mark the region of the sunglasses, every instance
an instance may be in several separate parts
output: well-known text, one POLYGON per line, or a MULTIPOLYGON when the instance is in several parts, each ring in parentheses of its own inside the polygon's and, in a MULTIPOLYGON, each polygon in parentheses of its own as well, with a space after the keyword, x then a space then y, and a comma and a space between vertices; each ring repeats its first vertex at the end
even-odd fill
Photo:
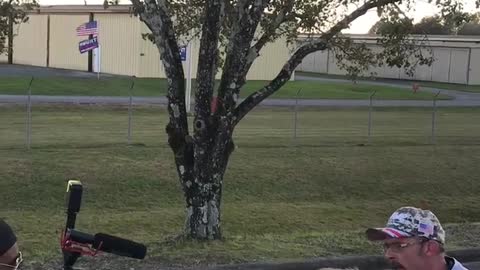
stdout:
POLYGON ((23 257, 21 252, 19 252, 19 254, 15 260, 14 264, 16 265, 6 264, 0 263, 0 269, 5 268, 11 269, 13 270, 17 270, 23 261, 23 257))
POLYGON ((411 246, 418 244, 422 244, 430 240, 425 238, 423 238, 417 239, 419 240, 403 243, 384 243, 383 245, 384 251, 390 250, 393 252, 397 253, 402 251, 408 247, 411 246))

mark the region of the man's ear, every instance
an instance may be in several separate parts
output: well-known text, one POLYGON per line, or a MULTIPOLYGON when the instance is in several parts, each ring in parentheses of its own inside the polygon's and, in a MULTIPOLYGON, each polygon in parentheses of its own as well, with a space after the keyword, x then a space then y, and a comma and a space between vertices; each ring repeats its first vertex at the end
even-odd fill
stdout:
POLYGON ((0 257, 0 263, 6 264, 10 264, 14 263, 17 258, 19 253, 19 249, 17 243, 14 244, 14 245, 3 254, 0 257))
POLYGON ((424 252, 427 256, 435 256, 440 254, 443 253, 443 247, 439 242, 431 240, 424 243, 423 244, 422 248, 424 252))

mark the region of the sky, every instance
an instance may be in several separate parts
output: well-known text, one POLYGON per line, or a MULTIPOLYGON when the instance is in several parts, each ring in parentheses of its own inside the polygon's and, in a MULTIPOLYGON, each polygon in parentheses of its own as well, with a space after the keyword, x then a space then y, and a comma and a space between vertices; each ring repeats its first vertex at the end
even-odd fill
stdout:
MULTIPOLYGON (((359 18, 351 25, 350 29, 343 31, 346 33, 364 34, 368 32, 368 31, 378 19, 376 11, 372 9, 368 13, 363 16, 359 18)), ((422 19, 421 18, 434 15, 437 11, 434 5, 428 3, 428 0, 418 0, 414 10, 407 15, 414 16, 416 22, 422 19)), ((40 5, 53 5, 84 4, 84 0, 39 0, 40 5)), ((465 5, 465 10, 474 10, 475 8, 473 0, 463 0, 465 5)), ((88 4, 102 4, 104 0, 86 0, 88 4)), ((120 3, 123 4, 128 4, 131 2, 127 0, 121 0, 120 3)))

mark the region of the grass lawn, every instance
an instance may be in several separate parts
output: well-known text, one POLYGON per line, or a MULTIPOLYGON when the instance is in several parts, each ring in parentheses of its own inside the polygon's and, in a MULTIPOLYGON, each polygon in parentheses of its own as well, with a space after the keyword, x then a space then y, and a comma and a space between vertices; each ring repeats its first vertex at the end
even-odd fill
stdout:
MULTIPOLYGON (((449 90, 453 90, 471 92, 475 92, 480 93, 480 85, 466 85, 462 84, 444 83, 438 82, 420 81, 410 80, 412 81, 404 80, 396 80, 400 83, 404 83, 409 84, 417 83, 421 86, 431 88, 438 88, 439 90, 444 89, 449 90)), ((323 74, 319 73, 307 72, 297 72, 296 75, 305 75, 317 77, 337 79, 348 79, 346 76, 342 75, 323 74)), ((364 77, 366 78, 359 78, 359 80, 366 81, 376 81, 370 78, 364 77)), ((377 82, 378 81, 382 81, 382 78, 378 78, 377 82)), ((393 79, 388 79, 388 78, 384 80, 395 80, 393 79)), ((421 92, 421 87, 420 90, 421 92)))
POLYGON ((65 183, 69 179, 80 179, 85 185, 83 206, 77 220, 78 228, 89 233, 101 232, 113 234, 146 243, 149 248, 149 260, 186 264, 297 259, 333 255, 379 254, 380 248, 367 242, 363 237, 363 231, 369 226, 382 226, 393 210, 404 205, 429 206, 447 227, 447 249, 475 247, 480 244, 480 226, 473 223, 480 221, 479 194, 478 167, 480 156, 480 109, 438 109, 438 142, 436 146, 428 145, 430 128, 430 111, 420 109, 377 109, 373 115, 373 137, 371 146, 357 146, 366 142, 367 110, 341 110, 305 109, 298 114, 298 137, 293 148, 293 113, 287 109, 258 109, 246 117, 235 132, 237 148, 231 158, 224 185, 223 216, 224 241, 209 243, 175 242, 164 241, 181 232, 184 215, 183 201, 164 131, 166 116, 164 109, 149 107, 136 108, 133 117, 133 146, 126 146, 127 111, 123 108, 91 107, 55 107, 33 106, 32 151, 24 150, 24 107, 0 107, 0 191, 0 212, 16 229, 27 257, 39 261, 59 259, 58 237, 65 221, 64 206, 65 183))
MULTIPOLYGON (((377 86, 356 85, 352 83, 332 83, 297 81, 287 82, 285 86, 272 96, 272 98, 294 98, 300 88, 301 90, 300 98, 309 99, 368 99, 370 95, 373 91, 377 91, 376 99, 407 99, 428 100, 432 99, 433 95, 429 93, 415 93, 401 88, 377 86)), ((131 82, 128 78, 105 78, 100 80, 89 78, 36 78, 32 87, 32 94, 37 95, 68 95, 91 96, 128 96, 131 82)), ((135 96, 165 96, 167 87, 165 79, 136 79, 133 94, 135 96)), ((13 77, 11 78, 0 78, 0 94, 8 94, 23 95, 27 93, 27 89, 30 79, 26 77, 13 77)), ((241 97, 245 97, 267 84, 267 81, 250 81, 245 86, 241 93, 241 97)), ((443 95, 440 99, 449 99, 450 97, 443 95)))

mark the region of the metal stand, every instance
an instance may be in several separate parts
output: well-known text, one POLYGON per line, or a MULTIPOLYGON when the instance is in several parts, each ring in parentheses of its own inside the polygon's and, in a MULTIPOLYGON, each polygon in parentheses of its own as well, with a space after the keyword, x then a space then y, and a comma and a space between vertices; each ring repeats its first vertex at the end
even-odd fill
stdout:
POLYGON ((64 264, 63 269, 66 270, 74 270, 73 266, 81 255, 80 253, 75 253, 64 251, 63 252, 64 264))

